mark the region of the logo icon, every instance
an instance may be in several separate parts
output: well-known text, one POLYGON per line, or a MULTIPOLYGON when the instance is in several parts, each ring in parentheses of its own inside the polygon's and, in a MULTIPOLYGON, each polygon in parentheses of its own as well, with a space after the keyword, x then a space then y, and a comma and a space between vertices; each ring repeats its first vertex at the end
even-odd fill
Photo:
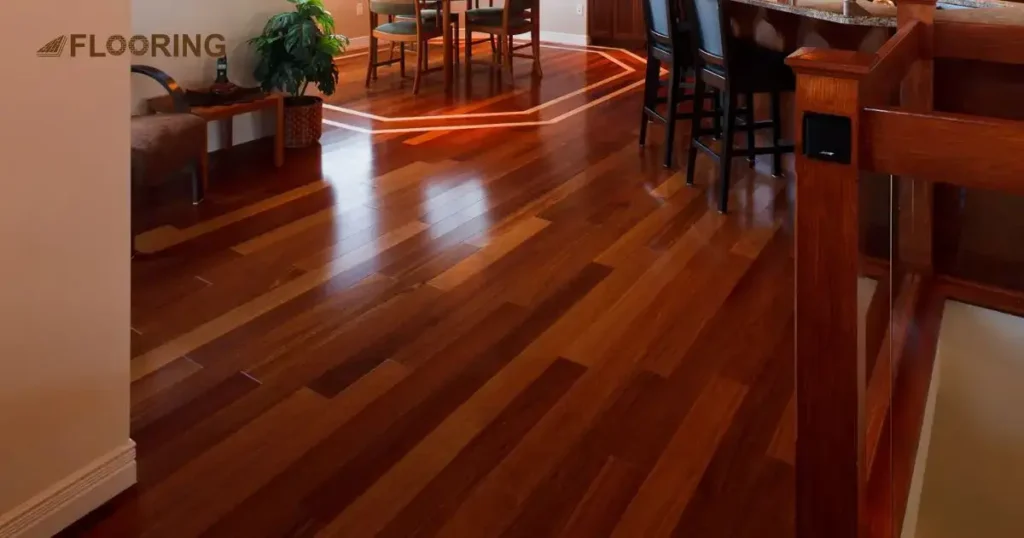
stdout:
POLYGON ((48 42, 36 52, 38 57, 60 57, 62 54, 68 40, 67 36, 61 35, 56 38, 48 42))

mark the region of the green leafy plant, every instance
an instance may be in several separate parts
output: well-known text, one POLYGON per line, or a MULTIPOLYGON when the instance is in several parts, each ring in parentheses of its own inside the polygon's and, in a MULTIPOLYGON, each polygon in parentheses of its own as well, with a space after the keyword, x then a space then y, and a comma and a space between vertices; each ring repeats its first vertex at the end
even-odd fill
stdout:
POLYGON ((275 15, 266 24, 261 35, 249 40, 249 44, 255 47, 258 57, 254 75, 264 91, 282 90, 296 98, 304 96, 310 84, 314 84, 324 96, 333 94, 338 80, 338 70, 333 59, 344 52, 350 41, 344 36, 334 34, 334 19, 321 0, 286 0, 295 6, 295 10, 275 15))

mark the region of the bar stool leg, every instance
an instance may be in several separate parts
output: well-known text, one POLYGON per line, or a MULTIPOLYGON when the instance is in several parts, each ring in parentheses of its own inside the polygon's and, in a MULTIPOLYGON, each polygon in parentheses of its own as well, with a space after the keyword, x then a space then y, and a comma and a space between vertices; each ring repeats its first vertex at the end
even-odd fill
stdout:
POLYGON ((733 151, 733 142, 736 117, 736 94, 726 89, 723 96, 725 101, 724 107, 725 123, 721 145, 720 168, 720 196, 719 211, 723 214, 727 213, 728 205, 729 181, 731 170, 731 162, 733 151))
POLYGON ((653 58, 649 56, 647 62, 641 120, 639 143, 641 147, 645 147, 646 141, 649 118, 647 111, 648 108, 655 108, 659 83, 660 65, 660 60, 653 58))
POLYGON ((714 134, 712 135, 714 140, 720 140, 722 129, 722 116, 723 112, 722 107, 722 101, 723 97, 722 92, 716 90, 714 99, 713 130, 714 134))
MULTIPOLYGON (((694 98, 693 111, 693 117, 691 121, 691 133, 687 156, 686 184, 693 186, 694 182, 696 160, 698 149, 696 142, 700 135, 700 131, 702 127, 703 111, 705 100, 703 97, 694 98)), ((695 82, 694 91, 696 96, 703 96, 706 87, 703 79, 698 71, 695 77, 695 82)))
POLYGON ((782 139, 781 130, 780 92, 774 90, 770 95, 771 118, 772 124, 771 133, 772 131, 772 146, 774 150, 772 157, 772 173, 774 177, 782 177, 782 152, 778 149, 782 139))
POLYGON ((750 153, 747 158, 750 169, 755 167, 756 161, 756 157, 753 152, 756 144, 755 140, 754 121, 754 93, 746 93, 746 107, 745 122, 747 126, 747 148, 750 153))
POLYGON ((676 127, 677 109, 678 105, 677 101, 679 90, 679 78, 682 71, 674 60, 671 68, 667 93, 666 130, 665 149, 664 166, 671 169, 674 150, 674 139, 676 127))

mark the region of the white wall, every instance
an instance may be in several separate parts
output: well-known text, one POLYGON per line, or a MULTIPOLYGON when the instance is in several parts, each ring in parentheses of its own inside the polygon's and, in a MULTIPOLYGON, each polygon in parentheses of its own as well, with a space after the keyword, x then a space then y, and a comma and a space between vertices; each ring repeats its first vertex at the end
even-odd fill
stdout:
POLYGON ((916 522, 916 537, 921 538, 958 538, 963 537, 1018 538, 1024 535, 1024 432, 1024 318, 1014 316, 956 302, 947 302, 941 326, 936 362, 940 370, 932 433, 923 476, 923 490, 916 522))
MULTIPOLYGON (((88 58, 36 58, 36 50, 61 33, 127 34, 130 26, 129 0, 93 0, 53 4, 37 2, 5 2, 0 23, 0 47, 4 52, 4 84, 0 85, 0 248, 4 258, 0 270, 0 498, 0 537, 18 525, 32 525, 40 517, 55 516, 67 523, 134 481, 134 452, 129 437, 129 120, 124 107, 129 98, 129 63, 126 57, 88 58), (90 478, 110 479, 93 471, 112 458, 118 459, 116 484, 104 481, 102 495, 73 489, 83 484, 69 480, 79 473, 92 472, 90 478), (55 515, 35 504, 65 486, 74 495, 85 493, 87 498, 55 515)), ((44 527, 50 518, 34 531, 45 535, 55 529, 44 527)))

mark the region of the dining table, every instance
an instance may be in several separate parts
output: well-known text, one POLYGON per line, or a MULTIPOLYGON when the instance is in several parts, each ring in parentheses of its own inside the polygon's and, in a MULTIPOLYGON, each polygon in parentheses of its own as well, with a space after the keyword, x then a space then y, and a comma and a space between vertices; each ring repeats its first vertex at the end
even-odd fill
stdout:
POLYGON ((451 5, 453 1, 465 1, 468 5, 471 0, 439 0, 441 4, 442 19, 443 37, 443 69, 445 89, 446 93, 451 93, 454 88, 454 79, 453 42, 451 29, 451 5))

